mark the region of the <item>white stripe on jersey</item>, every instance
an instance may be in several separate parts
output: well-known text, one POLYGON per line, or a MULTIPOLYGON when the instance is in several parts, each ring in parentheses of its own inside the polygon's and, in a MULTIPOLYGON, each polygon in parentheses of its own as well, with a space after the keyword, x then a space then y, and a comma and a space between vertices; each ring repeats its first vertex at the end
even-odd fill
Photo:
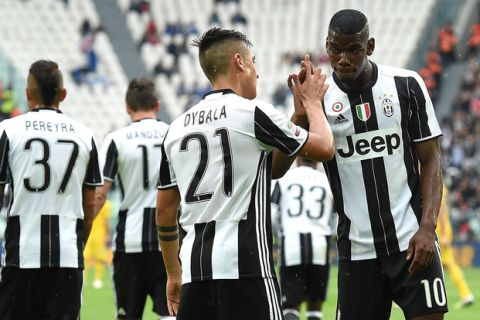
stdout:
POLYGON ((436 138, 442 134, 434 112, 433 106, 423 81, 418 74, 412 71, 373 64, 374 68, 374 82, 361 92, 350 92, 333 78, 328 79, 329 88, 324 98, 325 112, 333 133, 337 148, 335 158, 325 164, 334 195, 339 217, 338 239, 339 257, 343 259, 361 260, 384 256, 407 249, 409 241, 418 228, 418 222, 421 217, 421 196, 418 158, 416 154, 415 143, 436 138))

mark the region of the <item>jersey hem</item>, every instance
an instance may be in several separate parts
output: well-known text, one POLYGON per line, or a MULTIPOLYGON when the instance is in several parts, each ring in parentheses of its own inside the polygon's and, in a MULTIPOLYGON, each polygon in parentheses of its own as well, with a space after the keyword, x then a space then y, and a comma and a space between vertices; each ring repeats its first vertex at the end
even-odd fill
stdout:
POLYGON ((164 190, 171 189, 177 187, 177 184, 169 184, 171 185, 162 186, 158 186, 159 191, 160 190, 164 190))
POLYGON ((431 136, 423 138, 417 139, 413 139, 413 142, 417 143, 418 142, 422 142, 430 140, 443 136, 443 135, 441 132, 440 134, 433 136, 431 136))

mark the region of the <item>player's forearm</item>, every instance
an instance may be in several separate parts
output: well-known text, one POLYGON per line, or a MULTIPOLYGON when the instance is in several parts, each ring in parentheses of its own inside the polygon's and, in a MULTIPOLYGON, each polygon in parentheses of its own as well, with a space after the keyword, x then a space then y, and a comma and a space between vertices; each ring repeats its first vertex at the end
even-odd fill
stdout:
POLYGON ((435 159, 437 155, 432 155, 431 159, 427 162, 421 164, 421 174, 422 196, 422 216, 420 225, 429 229, 435 231, 439 214, 442 196, 443 184, 443 179, 440 159, 435 159))
POLYGON ((95 187, 84 187, 83 190, 83 202, 82 200, 83 210, 84 214, 83 225, 85 236, 85 243, 87 242, 92 226, 95 215, 95 187))
POLYGON ((104 180, 104 184, 99 188, 97 188, 95 195, 95 215, 98 214, 98 213, 105 203, 106 202, 108 193, 112 185, 112 181, 104 180))
MULTIPOLYGON (((310 134, 309 135, 309 139, 312 143, 306 143, 298 155, 312 160, 321 162, 330 160, 333 158, 335 151, 335 146, 332 132, 323 112, 320 110, 316 112, 310 112, 308 116, 310 134)), ((320 106, 316 106, 316 108, 321 108, 321 104, 320 106)), ((313 109, 314 107, 309 107, 313 109)))
MULTIPOLYGON (((272 178, 277 179, 281 178, 289 169, 296 158, 296 156, 288 156, 276 148, 273 152, 272 163, 272 178)), ((308 129, 308 122, 306 117, 299 117, 294 113, 291 118, 291 121, 295 124, 305 129, 308 129)))
POLYGON ((181 276, 181 269, 178 257, 179 247, 179 233, 176 218, 176 210, 172 210, 162 211, 162 208, 157 208, 157 217, 156 219, 158 236, 167 273, 170 276, 181 276))
POLYGON ((160 189, 157 195, 156 218, 157 229, 159 241, 168 277, 169 276, 181 276, 181 266, 178 258, 179 246, 179 231, 177 225, 177 214, 180 201, 180 196, 177 188, 171 188, 173 189, 161 190, 160 189))

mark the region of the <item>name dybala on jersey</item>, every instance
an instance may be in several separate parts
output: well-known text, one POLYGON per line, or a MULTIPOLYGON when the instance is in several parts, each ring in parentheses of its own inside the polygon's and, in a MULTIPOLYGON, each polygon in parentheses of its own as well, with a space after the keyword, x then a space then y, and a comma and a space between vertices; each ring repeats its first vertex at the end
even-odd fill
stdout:
MULTIPOLYGON (((272 238, 270 208, 270 192, 272 149, 277 148, 288 155, 295 155, 307 140, 308 132, 296 126, 271 105, 258 101, 241 98, 230 90, 220 90, 208 93, 201 102, 175 120, 171 125, 162 147, 163 156, 160 171, 159 189, 166 189, 177 186, 180 192, 182 212, 179 221, 186 234, 183 238, 180 253, 183 283, 213 279, 275 278, 272 254, 272 238)), ((269 286, 273 291, 273 283, 267 279, 269 286)))
POLYGON ((63 114, 58 110, 47 108, 39 108, 17 117, 3 121, 0 125, 1 136, 0 141, 0 184, 9 184, 12 195, 8 211, 7 225, 5 233, 5 249, 2 259, 2 266, 25 268, 47 268, 52 267, 83 268, 83 249, 84 243, 82 193, 82 185, 97 186, 102 184, 96 148, 91 130, 63 114))
POLYGON ((272 204, 277 207, 274 223, 278 224, 279 237, 281 249, 281 257, 280 262, 282 266, 307 265, 307 264, 326 265, 328 257, 328 236, 332 235, 333 196, 331 192, 327 176, 322 172, 307 166, 301 166, 289 170, 282 178, 277 180, 272 194, 272 204))
POLYGON ((378 65, 373 63, 373 82, 362 91, 354 92, 347 90, 334 75, 327 80, 329 87, 324 99, 325 112, 335 138, 336 148, 335 157, 324 166, 329 178, 339 216, 338 235, 339 259, 359 260, 385 256, 407 250, 410 239, 418 229, 421 218, 421 192, 419 162, 414 144, 441 136, 441 132, 429 97, 424 83, 417 73, 407 70, 378 65))
POLYGON ((106 181, 113 181, 117 175, 122 195, 117 225, 112 246, 114 251, 127 253, 160 251, 157 235, 155 219, 155 212, 157 189, 157 182, 159 178, 159 165, 161 157, 160 147, 168 129, 168 125, 161 121, 146 118, 132 123, 128 126, 111 133, 104 140, 101 150, 101 161, 103 165, 103 176, 106 181))

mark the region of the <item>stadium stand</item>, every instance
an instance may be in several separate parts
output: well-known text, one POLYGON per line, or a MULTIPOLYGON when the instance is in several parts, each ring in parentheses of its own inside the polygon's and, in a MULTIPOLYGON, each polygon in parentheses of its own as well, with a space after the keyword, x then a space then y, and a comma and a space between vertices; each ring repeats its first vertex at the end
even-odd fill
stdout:
POLYGON ((124 90, 127 84, 127 80, 120 64, 105 32, 100 32, 96 34, 94 46, 99 60, 97 72, 89 76, 87 85, 76 86, 72 78, 67 72, 76 68, 85 62, 79 47, 81 39, 80 28, 84 18, 88 18, 94 26, 99 24, 99 18, 90 0, 70 0, 67 5, 63 1, 53 0, 32 0, 28 1, 4 0, 0 3, 0 33, 1 37, 0 50, 11 63, 16 72, 23 77, 24 81, 31 63, 38 59, 47 59, 57 61, 64 71, 65 85, 69 93, 68 98, 63 105, 62 111, 89 125, 94 131, 97 139, 101 140, 108 132, 126 123, 127 119, 124 114, 124 90))

